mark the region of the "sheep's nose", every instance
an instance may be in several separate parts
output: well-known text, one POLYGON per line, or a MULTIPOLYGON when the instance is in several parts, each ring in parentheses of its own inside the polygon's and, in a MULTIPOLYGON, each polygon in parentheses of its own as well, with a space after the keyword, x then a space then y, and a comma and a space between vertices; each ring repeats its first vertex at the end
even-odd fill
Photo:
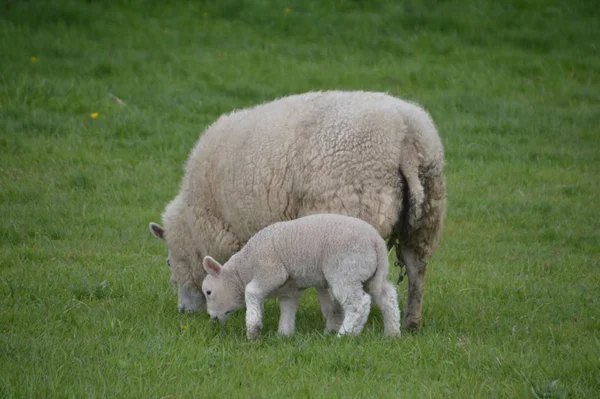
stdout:
POLYGON ((211 320, 215 321, 219 319, 218 318, 217 316, 211 316, 211 320))

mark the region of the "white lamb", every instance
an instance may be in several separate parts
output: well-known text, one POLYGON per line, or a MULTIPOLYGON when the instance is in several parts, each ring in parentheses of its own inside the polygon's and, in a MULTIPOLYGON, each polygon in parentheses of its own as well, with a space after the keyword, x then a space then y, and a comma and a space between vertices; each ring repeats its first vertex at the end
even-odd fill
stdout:
MULTIPOLYGON (((261 229, 276 222, 290 220, 313 214, 332 213, 356 217, 369 223, 395 248, 399 262, 406 265, 409 285, 405 316, 406 326, 412 328, 420 327, 426 263, 437 247, 444 219, 446 198, 443 148, 432 119, 420 106, 382 93, 329 91, 294 95, 222 116, 203 133, 189 157, 179 193, 170 203, 163 214, 164 229, 155 223, 150 224, 152 233, 167 242, 173 281, 179 285, 179 310, 190 312, 205 309, 205 301, 199 287, 206 274, 202 266, 203 257, 210 254, 221 263, 225 262, 261 229)), ((326 294, 319 292, 323 308, 330 306, 326 294)))
POLYGON ((329 288, 343 310, 343 321, 340 325, 329 316, 327 329, 339 328, 338 334, 360 334, 368 318, 371 302, 370 294, 382 312, 385 334, 389 336, 400 335, 400 315, 395 288, 387 279, 389 267, 386 243, 373 227, 360 219, 334 214, 317 214, 290 221, 276 223, 260 231, 236 254, 222 266, 210 256, 204 257, 203 266, 208 274, 202 285, 203 292, 207 300, 207 310, 213 320, 225 321, 232 312, 246 305, 246 323, 248 339, 253 340, 258 337, 262 328, 263 301, 269 297, 279 297, 281 313, 278 333, 288 336, 295 332, 295 316, 303 290, 310 287, 329 288))

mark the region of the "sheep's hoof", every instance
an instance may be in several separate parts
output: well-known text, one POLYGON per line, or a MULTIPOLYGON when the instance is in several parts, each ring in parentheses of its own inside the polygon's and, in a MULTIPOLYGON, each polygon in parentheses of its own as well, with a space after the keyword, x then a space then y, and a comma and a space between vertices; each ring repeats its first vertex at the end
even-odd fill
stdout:
POLYGON ((405 326, 407 330, 414 332, 420 329, 422 325, 422 320, 420 317, 419 319, 413 318, 407 318, 405 322, 405 326))

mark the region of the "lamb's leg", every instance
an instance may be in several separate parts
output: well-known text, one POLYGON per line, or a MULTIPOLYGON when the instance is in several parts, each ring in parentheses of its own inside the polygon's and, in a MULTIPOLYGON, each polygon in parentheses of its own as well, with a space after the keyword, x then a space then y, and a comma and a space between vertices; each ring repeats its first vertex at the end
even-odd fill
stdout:
POLYGON ((381 311, 383 317, 385 334, 391 337, 400 335, 400 312, 398 304, 397 293, 395 287, 389 281, 385 281, 382 286, 381 291, 377 293, 372 293, 374 301, 381 311))
POLYGON ((319 288, 317 291, 324 320, 326 323, 325 334, 332 332, 337 332, 342 324, 344 313, 343 315, 343 310, 339 302, 333 299, 328 289, 323 288, 319 288))
POLYGON ((262 328, 263 306, 265 295, 254 282, 250 282, 246 287, 245 291, 246 313, 246 318, 247 338, 250 340, 256 340, 259 336, 262 328))
POLYGON ((338 336, 347 334, 352 335, 358 335, 362 330, 368 318, 370 310, 371 299, 369 295, 365 293, 362 288, 362 284, 348 284, 346 285, 339 285, 332 288, 334 298, 340 302, 344 312, 344 318, 341 326, 338 332, 338 336))
POLYGON ((280 317, 279 324, 278 333, 284 336, 290 336, 294 334, 295 330, 295 322, 296 314, 298 307, 298 303, 301 295, 288 294, 287 296, 283 296, 279 298, 280 310, 280 317))
POLYGON ((409 329, 418 329, 422 323, 422 303, 424 290, 426 267, 426 262, 417 255, 414 251, 409 248, 402 246, 401 250, 406 266, 409 284, 408 291, 408 295, 405 313, 405 326, 409 329))

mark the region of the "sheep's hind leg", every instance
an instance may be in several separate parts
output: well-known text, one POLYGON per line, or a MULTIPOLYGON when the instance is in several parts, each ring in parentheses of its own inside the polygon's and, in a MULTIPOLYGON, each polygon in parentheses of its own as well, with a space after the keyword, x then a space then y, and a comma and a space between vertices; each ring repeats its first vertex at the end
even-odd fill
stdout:
POLYGON ((422 303, 424 290, 426 267, 426 262, 422 259, 412 250, 402 245, 401 250, 402 256, 405 262, 408 278, 409 285, 408 290, 408 295, 405 313, 405 328, 415 330, 422 326, 422 303))
POLYGON ((344 312, 344 318, 341 326, 338 332, 338 336, 345 335, 358 335, 362 330, 368 318, 371 302, 371 298, 362 288, 362 284, 356 284, 339 287, 332 287, 333 294, 334 298, 340 302, 344 312))
POLYGON ((298 303, 301 296, 301 292, 300 295, 293 294, 289 294, 285 296, 279 297, 280 312, 280 316, 278 332, 281 335, 286 336, 290 336, 294 334, 295 330, 295 322, 296 314, 298 307, 298 303))
POLYGON ((344 314, 340 303, 332 298, 328 289, 324 288, 318 288, 317 292, 324 320, 326 324, 325 330, 325 334, 338 331, 342 324, 344 314))

